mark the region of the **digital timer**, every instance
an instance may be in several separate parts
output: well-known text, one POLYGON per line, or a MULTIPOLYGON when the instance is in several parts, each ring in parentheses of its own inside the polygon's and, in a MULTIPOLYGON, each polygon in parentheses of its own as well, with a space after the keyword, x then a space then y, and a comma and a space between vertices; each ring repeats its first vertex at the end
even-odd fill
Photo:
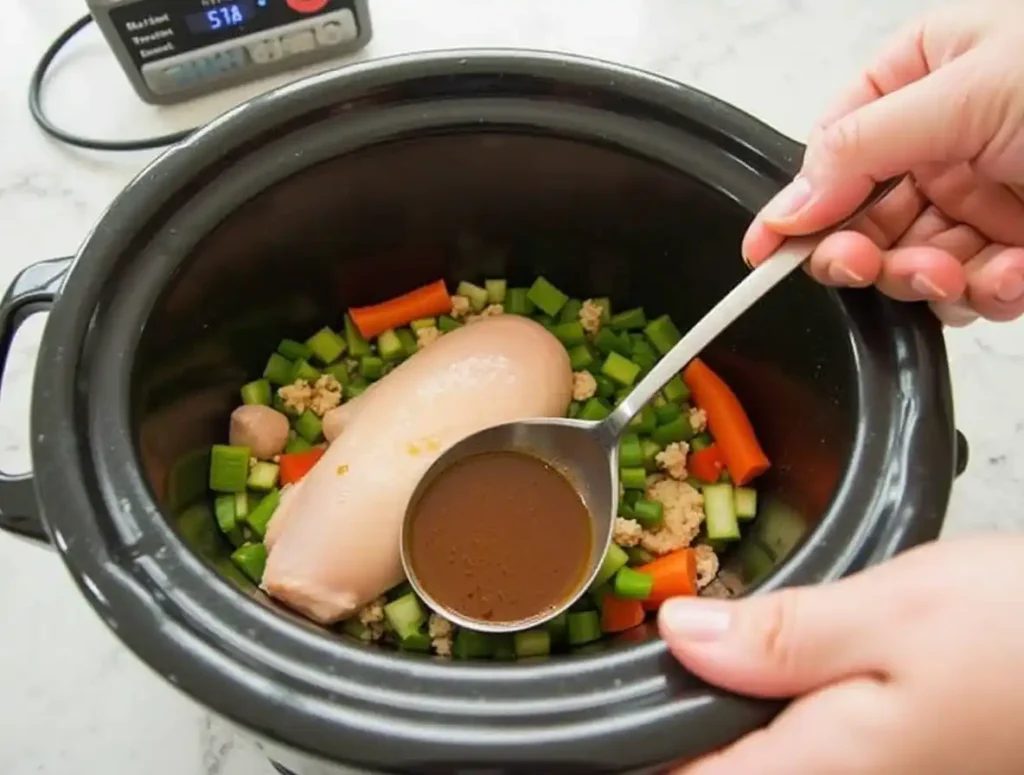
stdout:
MULTIPOLYGON (((194 33, 211 32, 244 24, 253 18, 255 7, 253 0, 238 2, 226 2, 199 12, 188 14, 185 18, 187 26, 194 33)), ((260 6, 265 8, 270 0, 261 0, 260 6)))
POLYGON ((358 50, 366 45, 372 35, 367 0, 86 0, 95 20, 140 97, 150 103, 163 104, 177 102, 268 75, 358 50))

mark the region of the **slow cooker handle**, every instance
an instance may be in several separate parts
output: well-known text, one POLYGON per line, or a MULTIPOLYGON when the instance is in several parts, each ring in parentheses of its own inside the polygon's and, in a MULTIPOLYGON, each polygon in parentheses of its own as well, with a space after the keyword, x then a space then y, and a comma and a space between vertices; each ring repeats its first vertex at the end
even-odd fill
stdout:
MULTIPOLYGON (((16 276, 0 303, 0 387, 5 374, 7 361, 13 341, 21 325, 34 314, 49 311, 57 297, 65 276, 73 263, 72 257, 47 260, 31 265, 16 276)), ((0 471, 0 529, 49 545, 49 538, 40 514, 31 472, 14 475, 0 471)))

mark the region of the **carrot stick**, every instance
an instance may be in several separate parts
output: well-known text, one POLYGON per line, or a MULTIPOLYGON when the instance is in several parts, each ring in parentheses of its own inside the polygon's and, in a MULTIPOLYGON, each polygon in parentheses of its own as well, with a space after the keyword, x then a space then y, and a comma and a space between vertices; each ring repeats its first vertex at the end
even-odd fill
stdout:
POLYGON ((631 629, 643 622, 645 615, 642 604, 639 600, 627 600, 609 594, 604 596, 601 607, 601 630, 606 633, 616 633, 631 629))
POLYGON ((748 416, 736 396, 724 381, 699 359, 694 359, 684 370, 682 376, 693 395, 697 406, 704 410, 712 434, 717 442, 731 477, 736 484, 743 486, 770 468, 770 462, 759 444, 748 416))
POLYGON ((405 325, 414 320, 440 315, 451 311, 452 303, 445 284, 443 280, 439 280, 379 304, 362 307, 350 308, 349 315, 363 337, 368 339, 374 337, 387 330, 405 325))
POLYGON ((714 483, 718 481, 725 466, 721 451, 717 444, 713 444, 701 450, 696 451, 691 454, 689 462, 689 472, 695 477, 703 482, 714 483))
POLYGON ((636 569, 637 571, 649 574, 653 577, 652 591, 644 607, 652 610, 669 598, 679 596, 694 596, 697 592, 697 579, 695 555, 693 549, 680 549, 659 558, 636 569))
POLYGON ((279 455, 279 471, 281 485, 293 484, 299 481, 310 471, 327 450, 317 447, 304 452, 279 455))

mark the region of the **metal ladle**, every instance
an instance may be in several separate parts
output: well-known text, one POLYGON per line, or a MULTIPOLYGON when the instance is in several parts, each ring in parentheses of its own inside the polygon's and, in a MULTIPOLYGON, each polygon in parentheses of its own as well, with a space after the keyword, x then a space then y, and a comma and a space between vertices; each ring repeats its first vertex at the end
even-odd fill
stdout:
POLYGON ((887 195, 901 180, 897 178, 878 184, 853 214, 834 226, 808 236, 787 239, 771 257, 752 271, 681 338, 603 421, 591 421, 563 418, 542 418, 512 422, 482 430, 451 446, 428 470, 410 498, 401 532, 401 557, 405 573, 414 590, 429 607, 456 624, 482 632, 505 633, 532 628, 559 615, 578 600, 595 578, 610 544, 618 501, 619 473, 619 440, 634 416, 676 375, 722 332, 779 283, 805 262, 825 237, 845 227, 887 195), (438 603, 419 582, 410 555, 410 527, 420 497, 439 474, 461 459, 481 453, 516 450, 540 458, 562 472, 577 489, 592 519, 592 543, 587 571, 577 589, 559 605, 517 621, 486 621, 470 619, 438 603))

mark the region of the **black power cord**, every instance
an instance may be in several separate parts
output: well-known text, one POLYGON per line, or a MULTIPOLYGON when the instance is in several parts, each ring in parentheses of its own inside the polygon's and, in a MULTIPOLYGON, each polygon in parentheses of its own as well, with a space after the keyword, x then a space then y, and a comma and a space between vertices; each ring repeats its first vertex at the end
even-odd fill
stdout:
POLYGON ((83 29, 93 22, 92 15, 85 15, 70 26, 52 43, 42 56, 33 73, 29 88, 29 109, 33 118, 39 127, 48 135, 68 145, 91 150, 119 152, 138 151, 161 148, 175 144, 188 138, 197 128, 184 130, 161 136, 134 140, 118 141, 98 140, 75 135, 59 128, 48 119, 42 107, 42 92, 44 80, 51 65, 64 46, 83 29))

